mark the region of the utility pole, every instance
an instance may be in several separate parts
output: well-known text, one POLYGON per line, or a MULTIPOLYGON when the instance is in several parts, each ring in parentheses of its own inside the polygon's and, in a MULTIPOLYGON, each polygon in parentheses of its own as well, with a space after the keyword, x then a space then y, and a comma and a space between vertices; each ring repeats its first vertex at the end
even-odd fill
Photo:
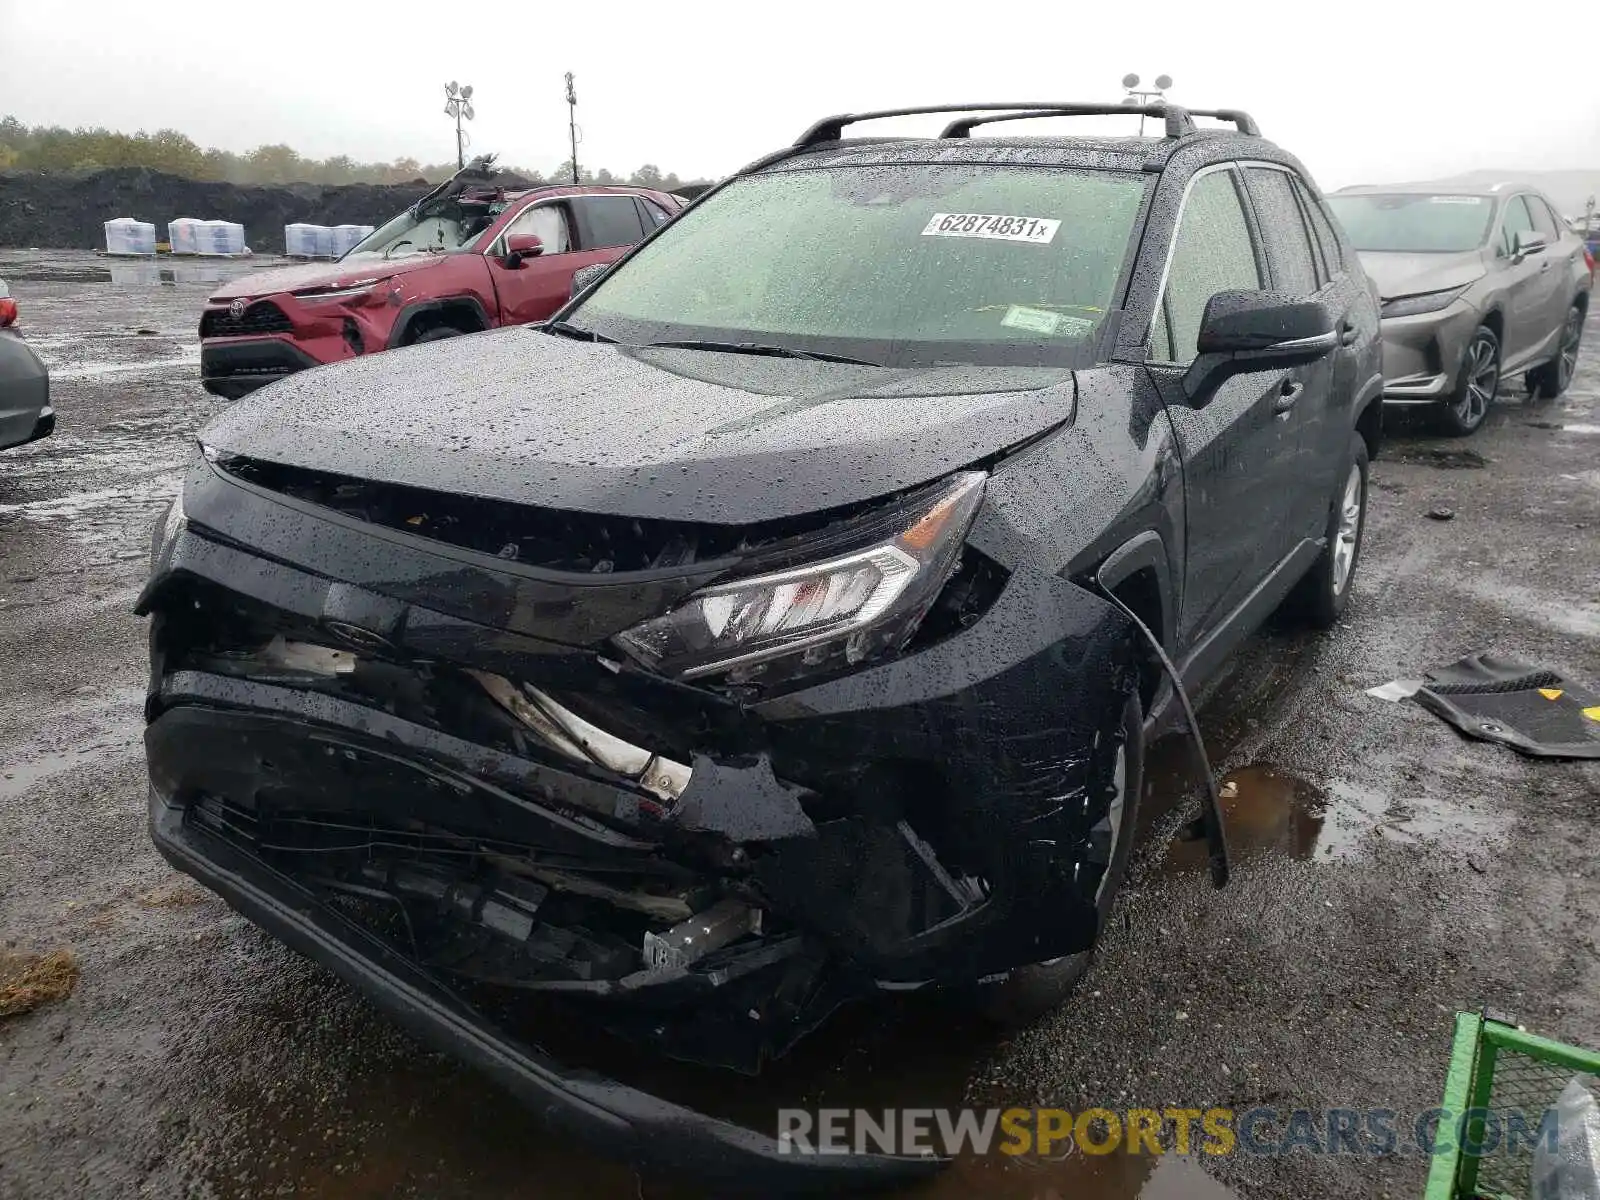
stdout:
POLYGON ((578 185, 580 181, 576 149, 577 143, 577 135, 575 121, 575 107, 577 103, 573 73, 569 71, 565 74, 566 100, 569 106, 569 122, 570 160, 572 180, 573 185, 578 185))
MULTIPOLYGON (((1164 102, 1164 92, 1171 87, 1173 82, 1170 76, 1165 74, 1159 75, 1154 82, 1154 90, 1139 90, 1140 76, 1134 73, 1123 76, 1122 83, 1126 93, 1122 103, 1129 105, 1148 103, 1153 99, 1157 103, 1164 102)), ((1144 136, 1145 115, 1141 113, 1139 135, 1144 136)))
POLYGON ((474 90, 471 85, 459 86, 455 80, 444 85, 447 97, 445 114, 454 118, 456 126, 456 136, 458 155, 458 170, 463 169, 465 164, 464 151, 468 139, 462 127, 462 121, 475 119, 475 110, 470 102, 474 90))

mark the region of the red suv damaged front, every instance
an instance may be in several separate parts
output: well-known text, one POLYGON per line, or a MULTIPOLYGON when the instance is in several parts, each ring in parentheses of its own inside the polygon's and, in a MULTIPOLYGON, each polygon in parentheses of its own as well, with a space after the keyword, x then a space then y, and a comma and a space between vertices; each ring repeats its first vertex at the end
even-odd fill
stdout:
POLYGON ((233 399, 298 370, 404 345, 548 318, 570 295, 573 272, 588 265, 609 263, 675 214, 684 202, 671 194, 640 188, 556 187, 509 191, 469 168, 376 230, 337 262, 306 264, 244 276, 224 284, 210 299, 200 321, 202 382, 208 391, 233 399))

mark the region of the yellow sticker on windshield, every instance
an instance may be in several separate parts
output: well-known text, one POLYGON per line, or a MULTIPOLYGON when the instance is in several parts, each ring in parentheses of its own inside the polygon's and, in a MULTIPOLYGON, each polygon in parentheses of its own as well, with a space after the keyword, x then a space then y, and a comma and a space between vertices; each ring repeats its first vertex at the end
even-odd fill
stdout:
POLYGON ((935 212, 922 231, 922 236, 947 236, 1028 242, 1038 244, 1046 244, 1052 241, 1060 225, 1060 220, 1007 215, 935 212))

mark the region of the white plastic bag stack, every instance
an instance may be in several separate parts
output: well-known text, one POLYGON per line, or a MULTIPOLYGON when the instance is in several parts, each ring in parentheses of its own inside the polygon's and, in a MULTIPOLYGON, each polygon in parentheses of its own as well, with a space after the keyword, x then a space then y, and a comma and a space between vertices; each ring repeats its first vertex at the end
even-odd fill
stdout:
POLYGON ((284 226, 286 254, 295 257, 330 257, 333 253, 334 236, 332 230, 324 226, 306 223, 294 223, 284 226))
POLYGON ((181 217, 168 222, 168 243, 173 254, 194 254, 198 252, 196 227, 202 223, 196 218, 181 217))
POLYGON ((1593 1093, 1585 1086, 1582 1077, 1574 1077, 1562 1092, 1555 1106, 1558 1134, 1556 1149, 1552 1151, 1542 1137, 1535 1150, 1532 1177, 1533 1200, 1600 1200, 1600 1108, 1593 1093))
POLYGON ((333 227, 333 253, 335 257, 341 257, 374 231, 375 226, 367 225, 344 224, 333 227))
POLYGON ((197 253, 204 255, 224 255, 243 254, 245 247, 243 224, 218 220, 207 220, 196 223, 197 253))
POLYGON ((156 231, 154 224, 122 216, 104 223, 107 252, 111 254, 130 255, 155 255, 156 231))

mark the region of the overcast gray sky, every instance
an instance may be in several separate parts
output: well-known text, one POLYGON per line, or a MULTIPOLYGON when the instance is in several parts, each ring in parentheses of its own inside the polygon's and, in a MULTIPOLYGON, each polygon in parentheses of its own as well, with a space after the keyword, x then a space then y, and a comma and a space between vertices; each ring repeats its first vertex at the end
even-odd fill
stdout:
POLYGON ((684 176, 720 175, 792 138, 816 116, 835 111, 937 102, 1117 98, 1122 73, 1172 74, 1175 103, 1248 108, 1272 137, 1301 157, 1324 187, 1431 176, 1484 166, 1529 169, 1600 166, 1600 96, 1589 24, 1565 26, 1562 6, 1534 10, 1403 0, 1341 0, 1330 4, 1114 2, 896 3, 826 0, 539 3, 285 0, 268 6, 222 0, 131 5, 61 0, 0 0, 0 109, 29 123, 100 124, 128 131, 172 126, 203 144, 238 150, 281 140, 314 157, 449 159, 455 150, 441 85, 452 78, 476 86, 475 150, 497 150, 503 161, 547 169, 566 157, 562 73, 577 73, 582 164, 628 172, 647 161, 684 176))

